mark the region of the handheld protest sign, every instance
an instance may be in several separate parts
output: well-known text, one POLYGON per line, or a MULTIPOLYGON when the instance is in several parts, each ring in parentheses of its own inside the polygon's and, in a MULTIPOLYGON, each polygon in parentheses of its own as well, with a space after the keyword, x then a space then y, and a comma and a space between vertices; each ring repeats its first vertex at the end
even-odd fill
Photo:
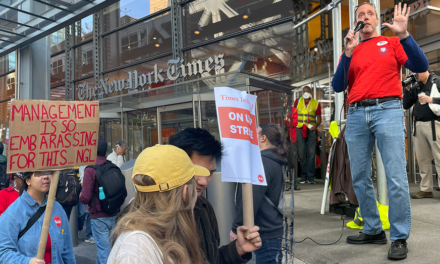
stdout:
POLYGON ((9 124, 11 137, 8 141, 8 163, 7 173, 34 171, 39 171, 70 168, 75 166, 94 165, 96 160, 99 123, 99 102, 55 101, 32 100, 11 100, 11 112, 9 124))
POLYGON ((255 113, 255 105, 257 96, 226 87, 215 87, 215 98, 220 135, 226 155, 222 157, 222 181, 243 183, 243 213, 244 225, 249 228, 246 237, 249 235, 249 230, 254 226, 252 184, 263 185, 267 185, 259 146, 256 120, 255 113))
POLYGON ((53 208, 58 185, 59 175, 60 175, 60 171, 55 171, 53 175, 52 176, 51 181, 48 198, 46 206, 45 214, 43 222, 43 225, 40 238, 39 245, 37 253, 37 259, 39 259, 43 260, 46 247, 49 229, 52 216, 53 208))

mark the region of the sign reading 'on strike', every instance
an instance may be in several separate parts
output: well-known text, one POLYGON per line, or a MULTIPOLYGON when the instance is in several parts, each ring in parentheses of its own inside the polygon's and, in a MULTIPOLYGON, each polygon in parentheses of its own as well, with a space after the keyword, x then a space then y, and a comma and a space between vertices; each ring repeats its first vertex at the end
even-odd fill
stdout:
POLYGON ((215 99, 221 139, 224 146, 225 154, 222 158, 222 181, 231 182, 250 183, 260 185, 267 185, 259 147, 256 121, 255 114, 255 103, 257 96, 248 94, 228 87, 217 87, 215 90, 215 99))
POLYGON ((96 160, 99 123, 99 104, 94 102, 53 101, 32 100, 11 100, 10 129, 10 139, 8 153, 8 173, 32 171, 39 171, 68 168, 85 165, 94 165, 96 160))

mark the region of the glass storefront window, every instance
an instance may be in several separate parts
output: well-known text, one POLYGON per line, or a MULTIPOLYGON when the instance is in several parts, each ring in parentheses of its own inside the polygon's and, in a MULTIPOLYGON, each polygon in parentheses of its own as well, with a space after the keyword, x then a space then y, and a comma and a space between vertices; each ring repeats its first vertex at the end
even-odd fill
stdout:
POLYGON ((151 109, 146 109, 128 112, 126 116, 127 120, 127 130, 128 136, 127 134, 128 142, 127 140, 128 148, 128 156, 129 160, 137 158, 140 153, 146 148, 156 145, 158 143, 157 120, 157 111, 156 107, 151 109))
POLYGON ((184 19, 186 25, 183 27, 184 37, 184 45, 187 46, 204 41, 262 24, 281 18, 290 16, 293 8, 293 3, 291 0, 269 1, 265 0, 249 1, 236 1, 226 0, 222 1, 214 0, 197 0, 184 6, 184 19))
POLYGON ((52 88, 50 91, 50 100, 52 100, 58 101, 56 100, 64 101, 65 99, 66 89, 65 91, 65 86, 58 86, 60 87, 52 88))
POLYGON ((169 6, 170 1, 166 0, 140 0, 136 1, 130 0, 122 0, 108 7, 103 10, 103 31, 106 32, 137 20, 138 19, 159 11, 169 6))
POLYGON ((51 59, 51 86, 57 85, 65 82, 65 53, 63 53, 50 58, 51 59))
POLYGON ((440 27, 437 26, 440 22, 440 12, 433 10, 426 10, 409 18, 409 22, 410 32, 416 41, 438 33, 440 32, 440 27))
POLYGON ((172 46, 171 35, 171 15, 168 13, 155 18, 129 27, 108 35, 103 38, 104 48, 104 70, 106 70, 125 65, 137 61, 162 54, 171 51, 172 46))
POLYGON ((116 117, 112 118, 100 118, 100 135, 107 143, 107 151, 106 156, 110 154, 112 152, 115 145, 117 141, 122 140, 122 130, 121 121, 120 117, 116 117))
POLYGON ((84 18, 79 21, 75 23, 75 44, 78 44, 85 41, 93 38, 93 15, 89 15, 88 17, 84 18))
POLYGON ((77 79, 82 77, 89 76, 94 74, 93 65, 93 43, 87 43, 85 44, 80 46, 75 49, 75 57, 76 55, 75 64, 76 62, 75 69, 75 79, 77 79))
POLYGON ((65 28, 63 28, 53 33, 49 36, 50 40, 50 44, 51 54, 53 54, 61 51, 65 49, 65 28))
POLYGON ((15 51, 10 53, 9 54, 2 57, 0 57, 0 74, 2 74, 11 71, 15 69, 16 58, 16 54, 15 51))
MULTIPOLYGON (((218 55, 223 54, 224 68, 216 74, 241 70, 258 74, 264 76, 276 78, 289 78, 291 61, 293 30, 290 22, 263 30, 211 44, 206 46, 191 50, 184 53, 185 61, 190 62, 199 60, 203 61, 210 57, 214 58, 218 55)), ((214 75, 214 72, 210 73, 204 72, 201 77, 214 75)))
MULTIPOLYGON (((4 76, 0 77, 0 100, 4 100, 13 97, 15 97, 15 87, 16 81, 15 76, 15 72, 14 72, 4 76)), ((1 110, 0 113, 0 119, 2 119, 7 116, 6 115, 6 111, 1 110)))

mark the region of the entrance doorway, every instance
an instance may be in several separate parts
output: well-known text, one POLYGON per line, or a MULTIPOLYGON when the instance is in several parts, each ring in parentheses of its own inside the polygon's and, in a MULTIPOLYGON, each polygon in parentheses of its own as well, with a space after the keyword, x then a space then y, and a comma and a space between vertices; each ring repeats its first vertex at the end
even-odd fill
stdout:
POLYGON ((158 124, 160 124, 158 139, 160 144, 169 144, 169 138, 174 135, 180 132, 186 128, 195 127, 193 106, 193 102, 189 102, 187 103, 158 107, 158 115, 159 120, 158 124))

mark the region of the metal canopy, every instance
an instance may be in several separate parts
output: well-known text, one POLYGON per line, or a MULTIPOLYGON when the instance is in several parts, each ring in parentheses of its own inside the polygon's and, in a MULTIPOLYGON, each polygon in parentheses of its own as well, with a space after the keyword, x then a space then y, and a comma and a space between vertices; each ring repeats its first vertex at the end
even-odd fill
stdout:
POLYGON ((0 0, 0 57, 9 53, 20 47, 23 47, 39 39, 47 36, 67 26, 112 4, 119 0, 0 0))

